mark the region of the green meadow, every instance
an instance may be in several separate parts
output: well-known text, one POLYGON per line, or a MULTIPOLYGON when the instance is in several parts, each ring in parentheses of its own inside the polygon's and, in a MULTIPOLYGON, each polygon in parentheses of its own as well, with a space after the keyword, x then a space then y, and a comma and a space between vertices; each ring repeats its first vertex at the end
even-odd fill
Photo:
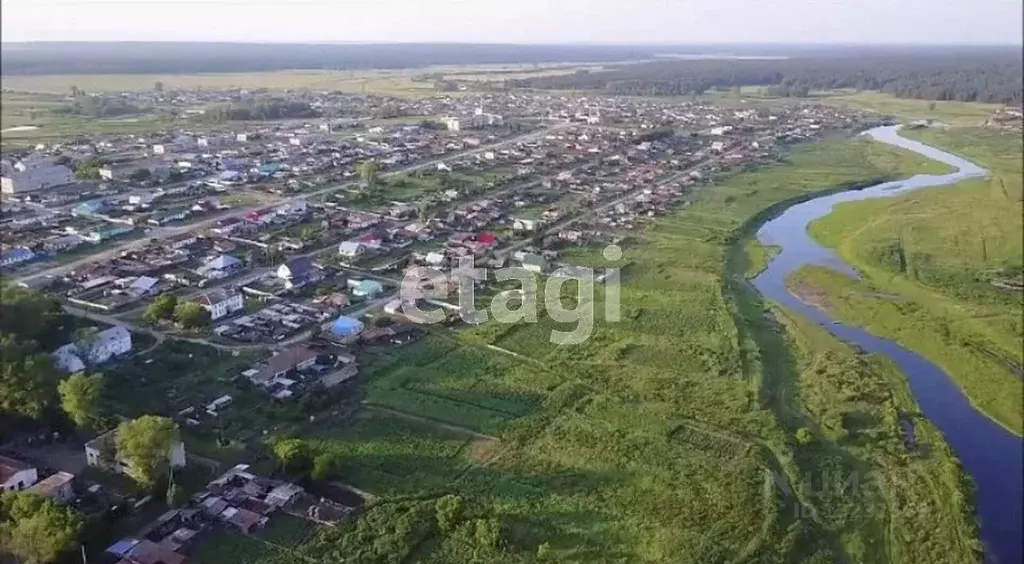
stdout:
POLYGON ((980 127, 959 129, 908 131, 906 135, 972 159, 992 171, 991 178, 969 180, 950 187, 927 188, 894 198, 841 204, 828 216, 811 224, 811 234, 863 274, 861 283, 821 269, 807 268, 791 282, 805 291, 824 292, 828 309, 843 319, 865 326, 874 333, 895 338, 940 365, 957 380, 973 403, 1001 424, 1019 434, 1024 430, 1024 386, 1020 377, 1024 359, 1024 304, 1021 292, 1024 239, 1022 191, 1021 137, 980 127))
MULTIPOLYGON (((313 453, 335 453, 343 462, 342 479, 380 496, 357 521, 315 534, 295 550, 294 562, 460 561, 523 562, 914 562, 956 563, 979 560, 968 486, 940 436, 920 417, 899 373, 886 363, 862 355, 760 299, 745 278, 766 264, 769 251, 749 243, 757 225, 785 206, 829 190, 936 168, 912 154, 866 141, 837 139, 795 147, 784 161, 728 177, 701 192, 697 200, 650 225, 625 248, 622 266, 621 321, 611 324, 599 312, 590 339, 576 346, 550 344, 550 330, 572 324, 555 323, 542 307, 539 324, 490 324, 453 331, 441 329, 398 351, 370 351, 363 362, 363 393, 369 406, 354 420, 301 435, 313 453), (435 504, 444 495, 458 495, 464 509, 454 525, 442 527, 435 518, 435 504), (913 420, 920 448, 906 446, 900 421, 913 420), (500 542, 490 543, 492 526, 500 530, 500 542)), ((596 249, 578 248, 565 254, 566 263, 606 265, 596 249)), ((591 301, 602 313, 607 291, 599 285, 591 301)))

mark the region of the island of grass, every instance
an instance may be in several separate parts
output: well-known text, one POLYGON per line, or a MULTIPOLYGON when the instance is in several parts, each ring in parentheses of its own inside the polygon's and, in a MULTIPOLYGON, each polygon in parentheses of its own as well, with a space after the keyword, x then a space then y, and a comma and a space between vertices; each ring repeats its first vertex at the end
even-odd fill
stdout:
POLYGON ((803 292, 821 293, 824 306, 840 319, 861 325, 876 334, 896 339, 940 366, 955 379, 976 406, 1005 427, 1020 435, 1024 429, 1024 383, 1021 378, 1024 367, 1024 306, 1022 200, 1021 136, 982 128, 955 128, 946 130, 929 129, 909 131, 906 135, 974 160, 992 172, 991 178, 967 180, 954 186, 924 189, 898 197, 841 204, 829 215, 810 224, 810 233, 821 243, 835 249, 842 259, 863 274, 860 282, 826 269, 807 267, 791 278, 791 284, 803 292))

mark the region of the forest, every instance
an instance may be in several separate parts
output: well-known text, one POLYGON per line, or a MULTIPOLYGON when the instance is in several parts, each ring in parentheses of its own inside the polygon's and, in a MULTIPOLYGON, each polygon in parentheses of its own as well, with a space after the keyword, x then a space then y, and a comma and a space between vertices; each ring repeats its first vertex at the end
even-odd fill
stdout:
POLYGON ((761 60, 682 60, 660 61, 620 66, 612 70, 596 72, 579 71, 573 74, 536 77, 505 81, 508 87, 566 90, 600 90, 609 94, 640 95, 697 95, 710 90, 754 85, 771 87, 771 94, 786 96, 807 96, 813 91, 847 89, 882 91, 903 98, 1020 104, 1022 99, 1022 68, 1019 50, 994 50, 915 52, 858 52, 843 56, 803 56, 798 58, 761 60))

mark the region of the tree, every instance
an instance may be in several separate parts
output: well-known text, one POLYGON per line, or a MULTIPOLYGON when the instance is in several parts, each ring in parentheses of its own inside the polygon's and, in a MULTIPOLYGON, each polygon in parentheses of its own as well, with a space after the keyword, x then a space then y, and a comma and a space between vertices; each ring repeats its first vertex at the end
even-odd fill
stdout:
POLYGON ((161 319, 165 319, 173 315, 178 304, 177 298, 174 294, 162 293, 156 297, 153 301, 147 308, 143 316, 146 321, 150 323, 155 323, 161 319))
POLYGON ((184 302, 177 304, 174 310, 174 315, 176 319, 184 328, 189 329, 203 327, 210 323, 211 319, 211 313, 200 305, 193 302, 184 302))
POLYGON ((48 354, 36 352, 34 345, 17 343, 11 335, 0 335, 0 413, 33 418, 38 418, 50 407, 56 404, 56 390, 60 375, 53 365, 53 361, 48 354))
POLYGON ((272 446, 272 452, 280 464, 280 468, 286 472, 299 472, 303 473, 309 470, 312 460, 312 455, 305 441, 297 438, 286 438, 275 441, 272 446))
POLYGON ((326 482, 336 478, 339 476, 343 460, 340 455, 333 453, 322 453, 315 458, 310 476, 315 481, 326 482))
POLYGON ((139 418, 121 423, 116 431, 116 445, 118 457, 126 462, 133 476, 142 486, 151 487, 169 471, 170 453, 172 446, 178 439, 178 428, 170 418, 147 415, 139 418))
POLYGON ((553 551, 551 546, 549 542, 545 542, 538 545, 536 553, 537 559, 542 561, 551 560, 553 559, 553 551))
POLYGON ((370 159, 362 162, 358 167, 358 173, 367 186, 371 190, 375 187, 379 177, 379 162, 375 159, 370 159))
POLYGON ((813 440, 813 436, 811 431, 807 427, 802 427, 797 430, 796 434, 796 438, 799 444, 805 446, 810 444, 813 440))
POLYGON ((0 545, 19 559, 22 564, 42 564, 55 561, 63 553, 77 547, 84 523, 82 516, 73 509, 31 492, 9 492, 0 496, 0 545))
POLYGON ((300 239, 305 242, 311 241, 315 240, 319 238, 319 231, 315 227, 311 226, 307 226, 301 229, 300 235, 300 239))
POLYGON ((99 404, 104 382, 102 374, 95 374, 88 376, 81 373, 77 373, 58 383, 58 391, 61 402, 61 407, 71 420, 80 428, 87 430, 96 430, 99 426, 101 419, 99 404))
POLYGON ((488 519, 479 519, 475 521, 474 538, 478 549, 486 551, 491 551, 499 549, 501 544, 501 534, 500 525, 497 519, 492 518, 488 519))
POLYGON ((452 532, 461 520, 463 503, 461 497, 452 494, 448 494, 438 499, 435 505, 438 528, 444 533, 448 533, 452 532))

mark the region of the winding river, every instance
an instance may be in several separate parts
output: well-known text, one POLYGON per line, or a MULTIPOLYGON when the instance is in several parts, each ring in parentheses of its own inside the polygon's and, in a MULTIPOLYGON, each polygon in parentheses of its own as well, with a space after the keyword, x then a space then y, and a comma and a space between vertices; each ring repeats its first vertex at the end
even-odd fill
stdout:
POLYGON ((865 133, 876 140, 907 149, 957 168, 956 172, 943 175, 917 175, 905 180, 883 183, 861 190, 835 193, 792 206, 779 216, 763 225, 756 235, 762 244, 781 247, 781 251, 752 283, 762 295, 812 320, 841 340, 858 345, 867 351, 890 358, 906 376, 911 390, 922 412, 942 433, 976 485, 976 501, 982 539, 986 547, 986 563, 1013 564, 1022 562, 1022 506, 1024 502, 1024 459, 1021 440, 974 408, 954 381, 936 365, 892 340, 877 337, 857 327, 836 323, 821 309, 805 304, 787 291, 785 280, 787 275, 805 264, 821 264, 854 277, 858 274, 828 249, 817 244, 807 233, 810 222, 829 213, 836 203, 897 195, 920 188, 953 184, 968 178, 986 176, 986 170, 957 156, 900 136, 896 126, 874 128, 865 133))

